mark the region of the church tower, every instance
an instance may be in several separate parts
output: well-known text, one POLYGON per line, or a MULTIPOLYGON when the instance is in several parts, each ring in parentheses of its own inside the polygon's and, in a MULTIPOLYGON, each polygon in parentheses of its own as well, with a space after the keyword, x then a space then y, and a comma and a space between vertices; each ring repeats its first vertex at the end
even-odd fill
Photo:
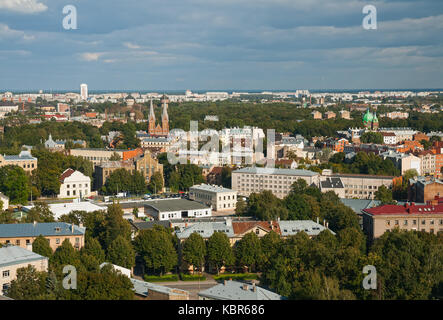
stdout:
POLYGON ((162 134, 165 135, 169 135, 169 118, 167 109, 168 107, 166 100, 163 100, 163 104, 162 119, 162 134))
POLYGON ((155 122, 156 122, 155 118, 155 114, 154 112, 152 99, 151 98, 150 105, 150 111, 148 121, 148 131, 149 135, 155 135, 155 122))

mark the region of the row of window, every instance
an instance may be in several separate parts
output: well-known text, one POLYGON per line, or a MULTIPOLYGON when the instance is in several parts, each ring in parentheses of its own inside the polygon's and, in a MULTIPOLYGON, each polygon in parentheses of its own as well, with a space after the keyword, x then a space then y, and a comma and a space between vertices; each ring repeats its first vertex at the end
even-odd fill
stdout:
MULTIPOLYGON (((21 245, 21 241, 20 239, 16 239, 14 243, 15 243, 16 246, 20 246, 21 245)), ((60 238, 56 238, 55 241, 56 244, 61 244, 61 242, 60 238)), ((80 243, 80 238, 78 237, 75 238, 75 243, 78 244, 80 243)), ((28 245, 32 242, 31 241, 30 239, 26 239, 26 245, 28 245)), ((6 239, 5 244, 11 244, 11 240, 7 240, 6 239)), ((48 239, 50 243, 50 241, 52 240, 48 239)))
MULTIPOLYGON (((396 227, 397 226, 400 224, 400 221, 398 220, 394 220, 393 223, 396 227)), ((430 225, 434 225, 435 224, 435 220, 433 219, 429 219, 429 223, 430 225)), ((408 225, 409 221, 410 220, 405 219, 402 224, 406 226, 408 225)), ((421 225, 426 225, 427 220, 426 219, 422 219, 421 221, 421 225)), ((417 225, 417 219, 413 219, 412 221, 412 225, 417 225)), ((386 220, 386 225, 390 226, 391 224, 391 220, 386 220)), ((439 219, 438 223, 440 224, 438 225, 443 225, 443 219, 439 219)))
MULTIPOLYGON (((85 183, 84 186, 86 188, 88 188, 88 183, 85 183)), ((76 184, 74 184, 73 183, 72 188, 76 188, 76 184)), ((67 188, 69 189, 70 188, 70 184, 67 184, 67 188)), ((82 188, 82 184, 79 184, 78 187, 81 188, 82 188)))
POLYGON ((374 186, 360 185, 346 185, 345 183, 345 188, 363 189, 370 189, 370 190, 372 189, 377 190, 378 188, 378 186, 374 186))
MULTIPOLYGON (((77 195, 87 195, 88 194, 88 190, 86 189, 85 189, 83 194, 82 193, 81 191, 83 190, 79 190, 79 194, 77 195)), ((76 191, 78 190, 72 190, 72 196, 76 196, 77 194, 76 191)), ((66 193, 67 196, 71 196, 71 194, 70 190, 67 190, 66 193)))

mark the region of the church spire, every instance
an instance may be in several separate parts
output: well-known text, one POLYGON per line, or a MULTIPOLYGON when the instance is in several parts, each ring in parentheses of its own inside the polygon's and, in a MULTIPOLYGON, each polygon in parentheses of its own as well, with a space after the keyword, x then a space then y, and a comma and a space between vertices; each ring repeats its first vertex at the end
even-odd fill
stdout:
POLYGON ((149 120, 153 119, 155 122, 155 115, 153 107, 153 102, 151 98, 150 103, 150 107, 149 120))
POLYGON ((165 99, 163 102, 162 121, 169 121, 168 113, 167 108, 167 104, 165 99))

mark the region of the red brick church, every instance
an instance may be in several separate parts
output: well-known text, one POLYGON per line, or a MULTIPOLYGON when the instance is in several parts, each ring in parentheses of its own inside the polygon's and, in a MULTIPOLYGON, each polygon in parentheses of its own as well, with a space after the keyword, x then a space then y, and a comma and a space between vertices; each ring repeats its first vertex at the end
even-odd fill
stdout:
POLYGON ((169 101, 166 96, 163 96, 161 100, 161 104, 163 105, 161 125, 159 123, 156 127, 156 122, 153 104, 151 99, 149 118, 148 121, 149 125, 148 126, 148 132, 150 136, 168 136, 169 134, 169 119, 167 110, 169 101))

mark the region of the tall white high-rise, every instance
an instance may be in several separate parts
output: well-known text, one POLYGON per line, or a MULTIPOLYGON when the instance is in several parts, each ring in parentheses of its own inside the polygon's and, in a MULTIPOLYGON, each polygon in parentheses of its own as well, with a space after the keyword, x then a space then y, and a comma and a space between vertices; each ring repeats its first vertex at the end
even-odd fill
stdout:
POLYGON ((87 100, 88 96, 88 88, 87 84, 82 84, 80 85, 80 89, 81 99, 83 100, 87 100))

